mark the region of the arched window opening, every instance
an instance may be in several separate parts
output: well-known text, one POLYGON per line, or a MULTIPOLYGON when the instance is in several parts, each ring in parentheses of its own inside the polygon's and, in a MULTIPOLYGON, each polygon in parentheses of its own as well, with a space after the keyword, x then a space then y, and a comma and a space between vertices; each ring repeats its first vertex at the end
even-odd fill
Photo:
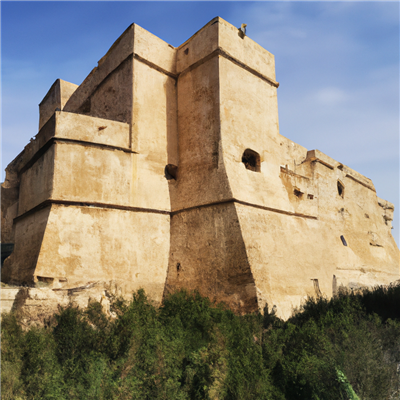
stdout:
POLYGON ((250 149, 246 149, 243 154, 242 157, 242 161, 247 169, 248 169, 255 172, 260 172, 261 170, 260 165, 261 167, 260 155, 256 152, 250 149))
POLYGON ((338 194, 342 197, 344 197, 344 188, 345 190, 344 186, 341 181, 338 180, 337 182, 337 186, 338 194))

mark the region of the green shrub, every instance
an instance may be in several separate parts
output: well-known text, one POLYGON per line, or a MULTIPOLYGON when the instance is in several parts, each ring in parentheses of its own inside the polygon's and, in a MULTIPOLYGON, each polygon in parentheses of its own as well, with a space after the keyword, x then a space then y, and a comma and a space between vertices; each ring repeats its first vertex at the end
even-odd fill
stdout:
POLYGON ((1 319, 1 395, 2 399, 6 400, 25 399, 24 383, 21 377, 21 371, 23 363, 22 360, 24 341, 24 337, 22 329, 17 319, 15 314, 2 314, 1 319))
POLYGON ((221 305, 217 305, 195 292, 179 291, 169 296, 161 307, 155 308, 142 290, 133 294, 131 302, 115 298, 111 307, 117 318, 111 319, 105 315, 99 303, 91 303, 85 311, 70 306, 61 310, 46 328, 32 328, 24 332, 15 314, 2 314, 1 338, 2 342, 2 399, 152 399, 189 400, 193 399, 226 400, 266 399, 270 400, 393 399, 400 392, 398 366, 400 359, 400 320, 398 312, 399 288, 383 288, 357 293, 343 293, 332 299, 310 299, 287 321, 282 321, 266 308, 264 314, 236 315, 221 305))
POLYGON ((43 328, 32 328, 25 334, 24 343, 24 352, 22 356, 23 364, 21 373, 24 383, 25 392, 28 399, 64 399, 64 387, 63 376, 61 367, 58 363, 55 351, 56 344, 52 335, 49 331, 43 328))

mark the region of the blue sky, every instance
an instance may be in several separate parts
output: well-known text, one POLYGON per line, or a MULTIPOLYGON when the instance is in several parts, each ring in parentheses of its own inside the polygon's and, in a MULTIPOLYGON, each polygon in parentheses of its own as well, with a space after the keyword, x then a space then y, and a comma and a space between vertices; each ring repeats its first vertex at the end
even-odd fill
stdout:
POLYGON ((399 2, 391 2, 148 2, 125 1, 120 2, 71 2, 1 1, 2 126, 2 180, 4 180, 4 169, 38 131, 38 105, 57 77, 79 85, 121 33, 133 22, 138 24, 174 46, 178 46, 214 17, 219 16, 236 26, 247 22, 247 35, 275 55, 277 79, 280 83, 278 94, 280 133, 309 149, 317 149, 372 179, 376 187, 378 196, 395 203, 394 238, 399 242, 399 2))

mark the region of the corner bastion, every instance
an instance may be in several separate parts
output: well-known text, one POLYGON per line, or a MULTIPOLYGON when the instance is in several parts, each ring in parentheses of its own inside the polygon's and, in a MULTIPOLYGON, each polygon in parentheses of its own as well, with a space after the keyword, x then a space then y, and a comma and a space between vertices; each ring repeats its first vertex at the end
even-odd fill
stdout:
POLYGON ((177 49, 135 24, 129 26, 80 86, 60 80, 56 81, 40 104, 39 133, 8 166, 1 193, 2 244, 14 244, 13 252, 5 259, 2 269, 2 282, 15 285, 46 286, 53 303, 57 303, 57 293, 71 293, 98 285, 115 293, 130 297, 133 290, 143 288, 157 304, 170 292, 180 288, 195 289, 212 300, 224 302, 238 314, 275 306, 279 317, 287 318, 306 296, 335 295, 341 286, 353 288, 390 283, 399 279, 399 250, 391 234, 394 205, 379 198, 371 180, 317 150, 309 150, 280 135, 279 131, 274 56, 227 22, 217 16, 177 49))

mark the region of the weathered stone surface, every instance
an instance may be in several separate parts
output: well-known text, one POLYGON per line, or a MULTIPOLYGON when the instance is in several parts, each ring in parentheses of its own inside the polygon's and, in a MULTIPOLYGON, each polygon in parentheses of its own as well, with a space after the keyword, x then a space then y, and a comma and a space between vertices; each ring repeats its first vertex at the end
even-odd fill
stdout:
POLYGON ((3 287, 1 288, 0 311, 1 313, 8 312, 12 311, 17 295, 21 288, 17 288, 11 287, 9 288, 3 287))
POLYGON ((26 287, 2 287, 1 292, 1 313, 14 311, 19 313, 22 326, 27 328, 33 325, 42 325, 54 314, 60 310, 60 307, 74 306, 84 309, 88 306, 90 302, 97 301, 102 305, 103 310, 108 316, 113 317, 110 307, 110 302, 112 298, 119 295, 121 291, 117 283, 113 281, 98 283, 88 283, 83 286, 66 289, 55 289, 47 287, 34 288, 26 287))
POLYGON ((57 79, 39 105, 39 111, 40 115, 39 120, 39 131, 43 126, 47 122, 57 109, 59 110, 63 109, 66 103, 74 92, 78 87, 78 85, 58 79, 57 79))
POLYGON ((306 296, 335 295, 340 285, 351 288, 389 283, 399 279, 399 251, 391 234, 394 206, 378 197, 371 180, 319 151, 307 149, 280 135, 279 128, 274 56, 218 16, 176 49, 134 23, 125 31, 79 87, 57 80, 40 105, 40 131, 7 168, 6 180, 2 185, 2 242, 15 243, 14 252, 4 262, 1 281, 17 284, 48 285, 47 289, 26 288, 14 293, 2 291, 6 307, 12 306, 44 315, 60 304, 73 303, 85 307, 90 299, 105 300, 114 292, 127 297, 142 287, 158 305, 166 294, 179 288, 196 289, 213 300, 226 302, 235 312, 242 313, 275 306, 278 316, 287 318, 306 296))

